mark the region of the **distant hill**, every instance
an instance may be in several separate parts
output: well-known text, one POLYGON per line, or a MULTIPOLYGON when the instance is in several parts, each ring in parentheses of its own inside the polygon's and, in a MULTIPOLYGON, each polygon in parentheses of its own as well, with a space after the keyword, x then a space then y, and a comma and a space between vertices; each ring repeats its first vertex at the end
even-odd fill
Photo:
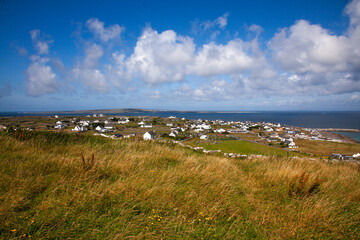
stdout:
POLYGON ((128 108, 124 109, 103 109, 87 110, 69 111, 51 111, 37 112, 42 114, 47 113, 52 114, 50 113, 69 114, 83 114, 87 113, 92 114, 98 114, 102 113, 106 114, 117 113, 133 113, 150 112, 154 112, 159 110, 151 110, 132 108, 128 108))

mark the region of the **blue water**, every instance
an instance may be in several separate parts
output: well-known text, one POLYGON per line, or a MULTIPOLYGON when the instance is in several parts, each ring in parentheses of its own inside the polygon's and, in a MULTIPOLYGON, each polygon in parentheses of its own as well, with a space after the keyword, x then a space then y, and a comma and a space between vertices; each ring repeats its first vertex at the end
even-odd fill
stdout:
POLYGON ((359 143, 360 143, 360 133, 358 132, 333 132, 335 133, 343 135, 352 139, 359 143))
MULTIPOLYGON (((219 119, 227 121, 241 121, 266 122, 279 123, 294 126, 313 128, 333 128, 356 129, 360 129, 360 112, 267 112, 245 113, 207 113, 185 112, 166 112, 158 111, 160 112, 132 113, 106 114, 107 115, 137 116, 155 116, 164 117, 175 116, 180 118, 184 117, 187 119, 200 119, 215 120, 219 119)), ((43 114, 27 112, 28 113, 14 112, 10 112, 6 113, 2 112, 0 116, 20 116, 43 115, 50 115, 48 114, 43 114)), ((73 114, 63 114, 59 113, 56 115, 75 115, 73 114)), ((77 114, 80 115, 86 115, 89 113, 77 114)), ((55 115, 56 113, 50 114, 55 115)))

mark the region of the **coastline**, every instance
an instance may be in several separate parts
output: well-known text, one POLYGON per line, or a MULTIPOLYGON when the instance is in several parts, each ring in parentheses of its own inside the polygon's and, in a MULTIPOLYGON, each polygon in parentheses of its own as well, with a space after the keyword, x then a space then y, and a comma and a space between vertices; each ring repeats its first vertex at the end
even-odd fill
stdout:
MULTIPOLYGON (((340 142, 349 143, 353 143, 357 144, 359 143, 355 140, 349 137, 336 133, 328 131, 319 130, 319 131, 324 137, 334 139, 340 142)), ((345 130, 344 132, 346 132, 345 130)))
POLYGON ((352 129, 336 128, 318 128, 319 131, 335 132, 355 132, 360 133, 360 129, 352 129))

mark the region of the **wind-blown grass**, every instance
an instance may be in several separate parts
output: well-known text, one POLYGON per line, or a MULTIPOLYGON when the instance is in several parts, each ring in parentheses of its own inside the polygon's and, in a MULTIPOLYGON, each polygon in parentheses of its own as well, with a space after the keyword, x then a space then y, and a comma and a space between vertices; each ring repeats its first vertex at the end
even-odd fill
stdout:
POLYGON ((80 140, 73 136, 59 136, 60 139, 67 138, 65 142, 48 133, 39 132, 28 138, 20 139, 13 136, 4 134, 0 136, 0 238, 9 239, 20 239, 24 237, 63 239, 96 239, 153 238, 184 239, 199 238, 216 239, 220 238, 239 239, 257 238, 262 239, 296 238, 300 239, 319 238, 339 238, 358 239, 360 235, 360 175, 357 167, 349 164, 334 164, 305 160, 268 157, 240 160, 201 154, 174 144, 141 141, 136 139, 116 141, 90 136, 80 140), (81 155, 86 159, 91 159, 92 152, 94 165, 85 171, 81 155), (319 182, 317 190, 307 194, 314 182, 319 182))

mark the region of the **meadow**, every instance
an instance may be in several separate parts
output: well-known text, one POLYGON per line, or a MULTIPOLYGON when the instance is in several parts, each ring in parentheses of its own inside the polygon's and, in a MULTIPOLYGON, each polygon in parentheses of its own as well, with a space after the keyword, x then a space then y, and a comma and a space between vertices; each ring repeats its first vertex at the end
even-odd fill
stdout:
POLYGON ((136 139, 114 140, 99 137, 64 133, 38 132, 1 132, 0 140, 0 239, 22 239, 26 238, 43 239, 325 239, 360 239, 360 173, 359 166, 345 163, 329 163, 305 159, 280 157, 256 157, 243 160, 203 154, 175 144, 136 139))
POLYGON ((333 153, 339 153, 348 155, 352 155, 356 153, 360 152, 360 144, 358 143, 345 143, 339 142, 319 141, 309 140, 301 139, 300 139, 295 141, 296 143, 299 147, 299 151, 315 154, 320 155, 328 156, 332 154, 333 153))
POLYGON ((184 143, 196 147, 202 147, 208 150, 220 150, 224 153, 236 153, 249 155, 254 154, 256 155, 273 156, 285 157, 290 156, 305 156, 307 155, 289 151, 287 151, 277 147, 273 147, 268 145, 261 144, 240 140, 222 139, 218 140, 216 137, 216 140, 204 141, 200 141, 196 138, 184 143))

